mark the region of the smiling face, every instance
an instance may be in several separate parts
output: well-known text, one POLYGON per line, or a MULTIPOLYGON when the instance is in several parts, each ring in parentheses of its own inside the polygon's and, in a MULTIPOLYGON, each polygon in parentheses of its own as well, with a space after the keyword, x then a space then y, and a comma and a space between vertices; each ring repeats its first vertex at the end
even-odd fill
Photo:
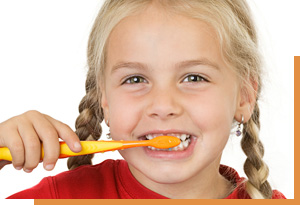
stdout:
POLYGON ((147 148, 137 148, 122 150, 121 154, 128 163, 132 173, 142 184, 153 189, 163 184, 183 184, 208 181, 216 177, 221 154, 230 134, 231 125, 240 105, 239 82, 235 73, 227 67, 222 59, 218 40, 214 30, 204 22, 177 15, 170 15, 154 7, 150 7, 145 11, 138 15, 125 18, 115 27, 108 40, 104 87, 102 87, 103 96, 101 103, 106 119, 109 119, 111 137, 115 140, 139 140, 160 135, 170 135, 185 136, 189 138, 183 147, 176 151, 160 151, 147 148))

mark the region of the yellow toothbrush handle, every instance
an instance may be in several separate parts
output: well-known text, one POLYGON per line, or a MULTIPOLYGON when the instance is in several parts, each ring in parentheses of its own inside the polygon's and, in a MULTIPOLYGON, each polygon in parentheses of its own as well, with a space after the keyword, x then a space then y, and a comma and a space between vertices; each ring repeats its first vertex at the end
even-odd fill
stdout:
MULTIPOLYGON (((69 148, 65 142, 60 142, 60 148, 61 146, 60 154, 59 158, 64 158, 72 156, 84 155, 102 152, 108 151, 115 150, 122 147, 123 145, 122 143, 113 141, 81 141, 82 151, 77 153, 72 152, 69 148)), ((44 152, 42 148, 42 157, 44 156, 44 152)))
MULTIPOLYGON (((73 156, 84 155, 101 152, 109 151, 118 149, 122 149, 123 143, 115 141, 81 141, 82 151, 77 153, 71 151, 65 142, 60 142, 60 154, 59 158, 65 158, 73 156)), ((6 147, 0 147, 0 161, 3 160, 12 161, 12 157, 10 152, 8 148, 6 147)), ((41 152, 41 161, 44 157, 44 150, 42 145, 41 152)))
POLYGON ((12 161, 12 157, 10 152, 8 148, 7 147, 3 147, 1 148, 0 146, 0 160, 3 160, 12 161))

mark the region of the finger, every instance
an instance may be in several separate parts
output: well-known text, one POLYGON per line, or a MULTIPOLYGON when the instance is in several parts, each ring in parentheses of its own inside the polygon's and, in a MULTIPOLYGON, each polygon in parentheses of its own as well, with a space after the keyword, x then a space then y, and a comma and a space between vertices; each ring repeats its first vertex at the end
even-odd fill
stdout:
POLYGON ((28 121, 23 121, 22 123, 18 124, 18 127, 19 133, 22 138, 23 143, 25 148, 25 162, 23 167, 24 171, 29 173, 30 172, 35 168, 37 167, 40 161, 41 151, 41 143, 37 134, 32 124, 28 121))
MULTIPOLYGON (((18 170, 22 169, 23 168, 24 160, 24 147, 23 143, 16 126, 11 122, 14 122, 14 118, 10 118, 12 119, 0 123, 0 146, 3 147, 7 147, 10 151, 12 158, 12 162, 14 167, 18 170)), ((4 166, 3 160, 1 163, 4 166)))
POLYGON ((74 152, 80 152, 82 148, 80 142, 79 138, 73 130, 67 125, 61 122, 56 120, 49 116, 45 115, 46 118, 50 121, 57 131, 60 138, 64 140, 70 149, 74 152))
POLYGON ((32 119, 32 123, 34 128, 36 132, 43 144, 44 152, 43 165, 46 170, 52 170, 54 167, 56 163, 60 153, 60 146, 58 138, 58 134, 56 130, 52 124, 43 116, 45 115, 38 114, 33 118, 32 119))
POLYGON ((6 146, 10 151, 12 158, 12 162, 14 167, 18 170, 22 169, 25 161, 25 157, 24 155, 25 151, 22 139, 17 130, 18 129, 12 129, 5 133, 10 137, 3 140, 4 142, 4 146, 6 146))

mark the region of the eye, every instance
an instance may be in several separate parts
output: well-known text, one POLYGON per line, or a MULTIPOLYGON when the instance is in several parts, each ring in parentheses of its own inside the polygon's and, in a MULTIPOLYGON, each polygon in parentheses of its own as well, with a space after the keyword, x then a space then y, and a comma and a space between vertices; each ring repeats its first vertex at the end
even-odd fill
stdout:
POLYGON ((183 81, 184 82, 201 82, 203 81, 208 82, 205 78, 197 74, 191 74, 187 76, 186 76, 183 81))
POLYGON ((121 84, 132 84, 145 83, 147 82, 143 77, 139 76, 132 76, 128 78, 121 84))

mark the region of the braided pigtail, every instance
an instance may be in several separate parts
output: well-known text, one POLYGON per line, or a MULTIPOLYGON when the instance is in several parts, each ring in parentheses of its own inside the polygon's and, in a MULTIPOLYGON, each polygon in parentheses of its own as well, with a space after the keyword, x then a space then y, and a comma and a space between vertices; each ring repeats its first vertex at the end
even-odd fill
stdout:
MULTIPOLYGON (((98 140, 102 133, 101 123, 103 120, 103 114, 102 110, 99 106, 99 98, 97 93, 97 89, 95 75, 92 70, 90 70, 87 77, 86 84, 86 94, 80 103, 79 108, 80 113, 76 120, 75 126, 76 128, 76 133, 79 137, 81 141, 92 140, 98 140)), ((76 156, 69 158, 67 164, 70 170, 82 165, 88 164, 92 164, 93 155, 76 156)))
POLYGON ((257 103, 256 103, 253 114, 248 122, 244 124, 243 137, 241 142, 241 146, 243 150, 247 157, 247 158, 244 164, 244 171, 248 178, 248 180, 246 183, 246 189, 251 198, 262 198, 268 199, 272 198, 272 190, 267 178, 269 174, 269 170, 268 167, 262 159, 264 152, 264 148, 262 143, 259 139, 258 133, 260 128, 259 115, 259 108, 257 103))

